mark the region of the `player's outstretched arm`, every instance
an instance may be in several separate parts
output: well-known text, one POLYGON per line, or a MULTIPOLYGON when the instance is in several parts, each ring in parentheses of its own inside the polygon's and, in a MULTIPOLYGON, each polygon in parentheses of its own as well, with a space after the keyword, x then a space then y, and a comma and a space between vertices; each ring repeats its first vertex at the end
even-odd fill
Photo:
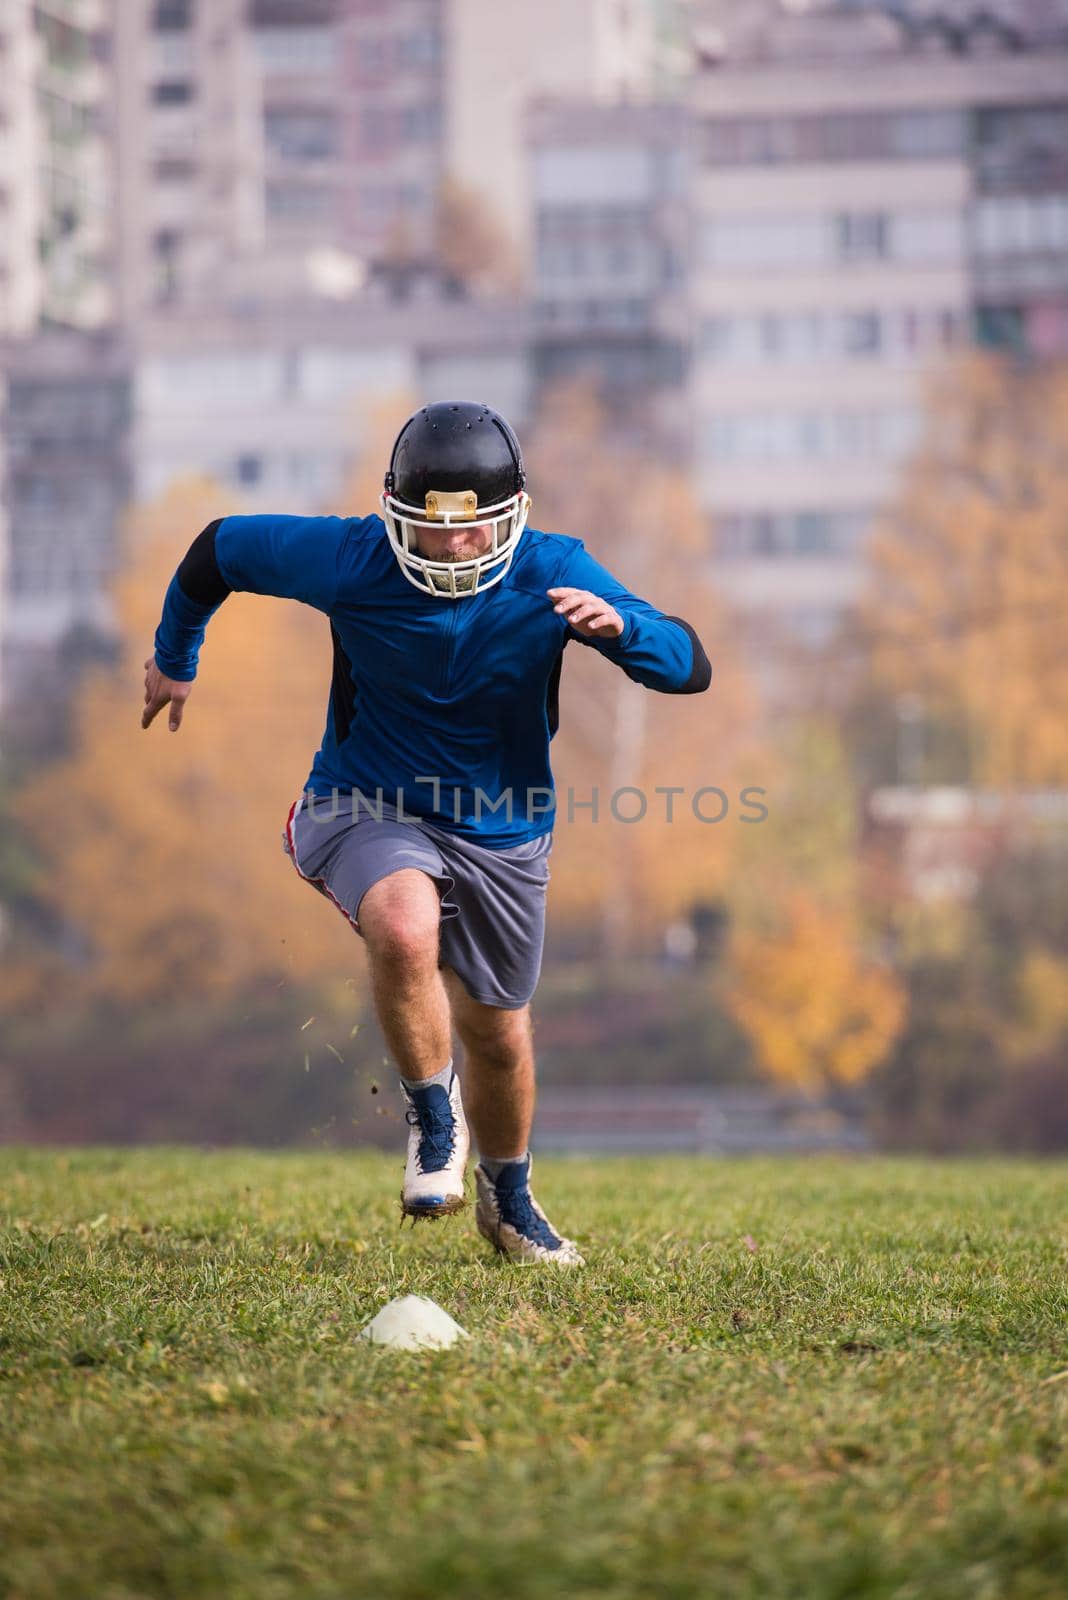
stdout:
POLYGON ((568 636, 593 647, 621 667, 634 682, 664 693, 701 693, 709 687, 712 667, 694 627, 683 618, 666 615, 630 590, 589 554, 579 540, 561 575, 565 581, 546 592, 556 611, 568 621, 568 636))
POLYGON ((171 729, 181 725, 182 707, 196 673, 207 622, 231 592, 245 591, 297 599, 328 613, 337 598, 341 554, 350 523, 337 517, 255 516, 234 515, 211 522, 193 541, 169 584, 150 662, 146 662, 145 707, 141 725, 147 728, 163 704, 172 704, 171 729))

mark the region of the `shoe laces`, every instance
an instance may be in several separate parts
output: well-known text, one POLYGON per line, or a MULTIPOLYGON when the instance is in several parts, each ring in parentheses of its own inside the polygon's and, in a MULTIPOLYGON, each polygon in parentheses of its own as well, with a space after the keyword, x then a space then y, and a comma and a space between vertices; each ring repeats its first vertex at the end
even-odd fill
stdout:
POLYGON ((420 1127, 421 1133, 418 1156, 422 1172, 435 1172, 443 1170, 448 1164, 454 1149, 456 1134, 456 1123, 449 1098, 444 1090, 435 1085, 439 1093, 431 1099, 432 1091, 426 1091, 422 1097, 422 1104, 411 1103, 405 1113, 407 1124, 420 1127))
POLYGON ((501 1221, 529 1240, 553 1250, 561 1248, 563 1241, 555 1233, 545 1217, 536 1209, 530 1189, 526 1186, 514 1189, 499 1189, 495 1187, 501 1221))

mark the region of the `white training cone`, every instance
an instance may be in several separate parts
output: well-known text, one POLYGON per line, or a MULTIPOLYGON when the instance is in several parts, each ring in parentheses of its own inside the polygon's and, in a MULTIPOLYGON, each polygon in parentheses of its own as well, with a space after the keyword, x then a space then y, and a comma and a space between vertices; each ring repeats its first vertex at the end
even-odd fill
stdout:
POLYGON ((443 1309, 430 1299, 417 1295, 408 1295, 389 1302, 361 1331, 361 1336, 373 1342, 397 1349, 444 1348, 470 1336, 443 1309))

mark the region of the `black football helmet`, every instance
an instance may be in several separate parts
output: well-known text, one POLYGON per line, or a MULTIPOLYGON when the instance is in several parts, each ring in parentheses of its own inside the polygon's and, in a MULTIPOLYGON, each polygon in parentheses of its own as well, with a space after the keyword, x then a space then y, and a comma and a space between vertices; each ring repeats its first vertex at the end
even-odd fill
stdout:
POLYGON ((504 577, 525 526, 531 503, 525 492, 525 474, 518 439, 504 418, 487 406, 469 402, 441 402, 422 407, 404 424, 394 444, 380 504, 388 537, 404 576, 422 591, 441 598, 460 598, 486 589, 504 577), (422 528, 437 528, 461 523, 492 524, 493 542, 486 554, 456 563, 429 560, 413 547, 413 533, 422 528))

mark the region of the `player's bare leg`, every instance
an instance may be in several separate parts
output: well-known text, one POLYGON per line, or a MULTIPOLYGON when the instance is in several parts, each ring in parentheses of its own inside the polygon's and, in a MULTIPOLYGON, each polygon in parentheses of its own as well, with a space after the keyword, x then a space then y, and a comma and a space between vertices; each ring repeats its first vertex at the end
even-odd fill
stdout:
POLYGON ((461 1100, 459 1079, 452 1070, 449 1001, 438 966, 440 918, 438 889, 430 875, 418 869, 402 869, 379 880, 362 897, 358 914, 371 965, 372 989, 377 1016, 392 1054, 399 1067, 410 1130, 405 1178, 401 1196, 402 1216, 437 1218, 462 1209, 464 1201, 464 1174, 470 1141, 461 1100))
POLYGON ((534 1108, 535 1080, 531 1011, 529 1005, 513 1010, 475 1002, 454 970, 447 965, 441 968, 454 1022, 464 1047, 464 1092, 466 1113, 480 1152, 502 1161, 524 1156, 528 1148, 534 1108))
POLYGON ((528 1147, 535 1100, 534 1054, 530 1006, 510 1010, 476 1002, 452 968, 443 968, 454 1021, 464 1047, 464 1073, 468 1111, 481 1156, 475 1172, 477 1194, 476 1219, 479 1230, 506 1258, 526 1264, 541 1262, 570 1266, 584 1264, 575 1244, 554 1229, 529 1190, 532 1159, 528 1147))
POLYGON ((439 894, 433 880, 422 870, 411 868, 388 874, 367 890, 359 904, 359 925, 369 952, 374 1006, 387 1043, 402 1076, 410 1080, 427 1079, 440 1072, 451 1056, 450 1004, 438 965, 440 926, 439 894))

